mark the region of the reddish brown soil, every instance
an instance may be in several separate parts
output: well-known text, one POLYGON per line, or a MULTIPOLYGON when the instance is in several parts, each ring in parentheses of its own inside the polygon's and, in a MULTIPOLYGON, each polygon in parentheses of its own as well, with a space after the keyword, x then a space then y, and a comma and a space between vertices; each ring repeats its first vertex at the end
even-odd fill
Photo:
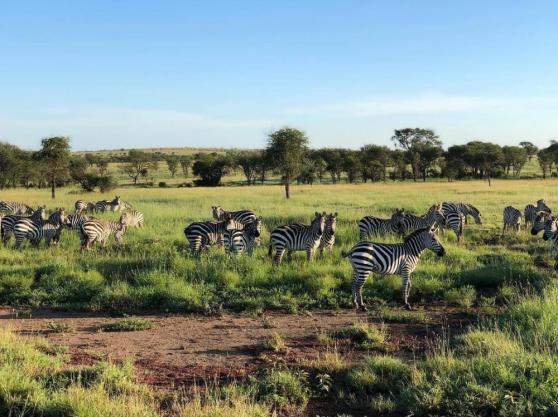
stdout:
MULTIPOLYGON (((135 364, 141 381, 163 388, 213 379, 230 379, 243 378, 267 362, 280 360, 289 363, 300 363, 314 359, 323 347, 316 344, 315 337, 319 332, 329 332, 347 327, 358 321, 380 322, 373 315, 359 314, 351 310, 333 311, 314 311, 310 313, 291 314, 283 313, 267 313, 266 317, 244 314, 227 314, 217 317, 194 315, 146 315, 141 317, 154 321, 153 328, 145 331, 127 332, 104 332, 100 330, 102 325, 119 320, 109 315, 97 313, 75 313, 37 310, 33 311, 16 311, 10 308, 0 308, 0 327, 11 329, 19 334, 44 337, 52 343, 68 346, 73 364, 92 364, 101 359, 122 360, 130 357, 135 364), (288 348, 281 354, 271 353, 262 349, 262 342, 273 332, 278 332, 286 338, 288 348), (69 324, 73 330, 66 333, 56 333, 46 329, 49 322, 69 324)), ((476 322, 476 315, 453 311, 443 310, 422 311, 432 317, 428 324, 393 323, 385 324, 391 349, 396 354, 408 359, 422 355, 429 345, 441 335, 451 336, 464 330, 467 325, 476 322)))

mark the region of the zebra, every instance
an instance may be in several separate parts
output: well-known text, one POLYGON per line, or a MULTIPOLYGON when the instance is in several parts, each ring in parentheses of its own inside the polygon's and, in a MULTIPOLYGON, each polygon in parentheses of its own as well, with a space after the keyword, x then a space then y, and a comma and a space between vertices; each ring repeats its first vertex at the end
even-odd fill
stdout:
POLYGON ((553 220, 553 218, 551 214, 547 212, 543 211, 539 211, 534 219, 533 224, 531 229, 531 233, 532 235, 536 235, 541 231, 545 230, 546 224, 548 220, 553 220))
POLYGON ((226 253, 231 253, 237 256, 241 255, 243 252, 247 252, 251 257, 255 246, 256 246, 261 235, 262 223, 262 217, 257 217, 255 221, 248 223, 242 230, 236 229, 227 229, 224 233, 224 245, 226 253))
MULTIPOLYGON (((219 206, 212 206, 212 215, 215 220, 219 221, 223 221, 228 216, 234 221, 241 224, 241 225, 245 225, 254 221, 258 218, 253 210, 244 210, 234 211, 230 212, 225 210, 219 206)), ((240 229, 242 227, 236 227, 239 225, 235 225, 235 227, 240 229)))
POLYGON ((482 218, 479 210, 474 206, 470 204, 461 202, 457 203, 447 202, 442 202, 442 210, 445 214, 453 210, 461 212, 465 217, 464 221, 466 225, 468 222, 468 216, 471 215, 474 219, 476 224, 481 225, 482 223, 482 218))
POLYGON ((558 236, 558 218, 554 218, 551 216, 546 220, 545 224, 543 236, 543 240, 547 241, 548 240, 552 239, 556 242, 555 238, 558 236))
POLYGON ((0 214, 9 215, 19 215, 23 216, 27 215, 31 215, 34 213, 34 209, 27 205, 23 203, 16 202, 0 201, 0 214))
POLYGON ((77 213, 81 213, 85 212, 92 213, 94 212, 96 208, 96 204, 92 202, 88 202, 83 200, 77 200, 75 203, 75 212, 77 213))
POLYGON ((83 238, 81 248, 84 249, 90 250, 93 244, 99 241, 104 248, 109 238, 113 233, 117 242, 121 242, 123 236, 126 231, 126 226, 124 223, 122 218, 118 221, 119 222, 95 219, 85 221, 81 226, 81 231, 83 238))
POLYGON ((399 233, 401 229, 401 222, 405 214, 403 207, 402 209, 396 209, 395 213, 393 213, 390 219, 384 219, 371 216, 364 216, 358 223, 360 234, 360 241, 366 240, 370 236, 382 236, 394 233, 399 233))
POLYGON ((30 218, 29 217, 18 215, 9 215, 2 217, 0 224, 1 235, 3 244, 6 245, 9 241, 11 237, 14 232, 14 227, 17 222, 22 219, 30 219, 33 221, 37 222, 44 219, 46 214, 46 210, 45 207, 40 207, 34 211, 30 218))
POLYGON ((324 231, 325 223, 325 213, 320 213, 316 212, 315 216, 310 225, 306 225, 298 223, 278 227, 272 231, 269 245, 268 256, 271 256, 275 247, 275 255, 273 259, 274 264, 278 265, 281 263, 285 250, 289 250, 289 256, 294 251, 306 251, 308 261, 312 260, 315 251, 318 247, 324 231))
POLYGON ((445 254, 445 250, 435 234, 435 228, 419 228, 404 238, 404 242, 395 244, 363 242, 357 244, 347 253, 343 253, 343 256, 348 258, 353 270, 352 293, 354 307, 358 309, 367 310, 362 298, 362 288, 371 272, 393 275, 400 275, 402 279, 402 296, 405 308, 411 309, 408 299, 411 287, 411 274, 415 270, 421 254, 425 249, 430 249, 440 257, 445 254))
POLYGON ((401 221, 401 230, 404 234, 408 234, 418 229, 435 227, 436 228, 445 226, 445 217, 442 209, 442 205, 439 203, 431 206, 426 214, 422 216, 417 216, 409 214, 405 214, 401 221))
POLYGON ((514 230, 519 231, 520 229, 522 215, 521 211, 511 206, 506 206, 503 211, 503 234, 508 227, 512 227, 514 230))
POLYGON ((529 204, 524 208, 524 213, 525 225, 533 224, 536 217, 539 212, 542 211, 546 212, 550 214, 551 210, 546 204, 544 199, 541 199, 536 202, 537 205, 529 204))
POLYGON ((82 231, 82 226, 86 221, 95 219, 93 217, 85 215, 81 213, 75 213, 67 216, 64 222, 64 226, 67 228, 76 230, 82 244, 85 237, 82 231))
POLYGON ((321 237, 318 249, 320 253, 321 257, 326 248, 331 255, 332 250, 335 240, 336 227, 337 223, 338 213, 336 212, 326 216, 325 221, 324 231, 321 237))
POLYGON ((20 249, 25 239, 30 240, 32 245, 37 247, 43 238, 47 247, 52 243, 58 244, 65 220, 65 210, 61 207, 51 214, 47 220, 40 219, 36 220, 29 218, 20 219, 14 226, 13 232, 16 239, 15 248, 20 249))
POLYGON ((101 212, 101 213, 106 211, 109 210, 113 212, 119 211, 122 203, 121 197, 117 196, 112 200, 102 200, 95 203, 95 211, 97 212, 101 212))
POLYGON ((122 215, 122 218, 127 227, 142 228, 144 224, 144 217, 143 213, 138 210, 132 209, 134 210, 129 210, 125 211, 122 215))
POLYGON ((197 222, 193 222, 184 229, 185 236, 189 243, 192 254, 198 254, 203 250, 215 245, 224 246, 224 234, 226 230, 235 228, 229 214, 225 214, 224 220, 213 222, 209 221, 197 222))
POLYGON ((465 223, 466 217, 460 209, 455 205, 447 205, 445 210, 443 210, 444 214, 446 227, 448 227, 453 230, 456 236, 458 242, 460 242, 462 236, 465 223))

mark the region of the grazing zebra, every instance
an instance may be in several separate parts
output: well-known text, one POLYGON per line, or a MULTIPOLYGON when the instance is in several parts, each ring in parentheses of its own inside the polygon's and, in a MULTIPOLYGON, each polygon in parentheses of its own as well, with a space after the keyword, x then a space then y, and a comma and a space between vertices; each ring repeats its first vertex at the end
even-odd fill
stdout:
POLYGON ((445 226, 445 217, 442 209, 442 205, 439 203, 430 207, 427 213, 422 216, 417 216, 410 214, 405 214, 401 221, 401 230, 404 234, 408 234, 418 229, 429 228, 434 227, 435 229, 445 226))
POLYGON ((354 307, 367 310, 362 298, 362 288, 371 272, 393 275, 400 275, 402 279, 402 296, 405 307, 411 309, 408 299, 411 287, 411 275, 416 267, 423 250, 429 249, 441 256, 445 255, 445 250, 434 233, 434 228, 423 228, 414 231, 404 239, 404 243, 393 244, 366 242, 362 242, 354 246, 344 257, 348 257, 353 269, 352 295, 354 307))
POLYGON ((529 204, 524 208, 524 217, 526 226, 529 224, 533 224, 536 217, 539 212, 542 211, 549 213, 551 213, 551 209, 547 206, 544 199, 541 199, 536 202, 536 206, 529 204))
POLYGON ((456 207, 448 206, 444 211, 446 227, 448 227, 453 230, 456 236, 458 242, 460 242, 462 236, 466 218, 462 211, 456 207))
POLYGON ((554 218, 551 216, 546 220, 544 230, 543 237, 544 241, 552 239, 555 240, 556 236, 558 236, 558 218, 554 218))
POLYGON ((546 224, 548 220, 553 220, 553 218, 551 214, 547 212, 543 211, 539 211, 534 219, 533 224, 531 230, 531 234, 533 235, 537 235, 540 231, 545 230, 546 224))
POLYGON ((442 210, 445 214, 451 211, 458 211, 462 213, 465 217, 464 221, 466 225, 468 222, 468 216, 471 215, 474 219, 476 224, 482 224, 482 220, 480 212, 476 207, 470 204, 461 202, 460 203, 444 202, 442 204, 442 210))
POLYGON ((33 215, 34 209, 27 205, 23 203, 16 202, 0 201, 0 214, 7 215, 33 215))
POLYGON ((384 219, 371 216, 366 216, 359 221, 358 225, 360 233, 360 240, 366 240, 368 237, 381 236, 394 233, 399 233, 401 228, 401 222, 405 214, 404 209, 397 209, 390 219, 384 219))
POLYGON ((47 247, 50 246, 51 242, 58 244, 65 220, 65 211, 63 208, 59 208, 52 214, 49 217, 46 221, 42 219, 36 220, 29 218, 22 219, 16 222, 13 232, 16 239, 15 248, 20 249, 25 239, 29 239, 33 246, 38 246, 41 240, 44 239, 47 247))
POLYGON ((114 234, 116 241, 120 242, 126 230, 126 225, 123 223, 122 218, 118 221, 119 222, 95 219, 86 221, 81 225, 81 232, 83 236, 82 245, 82 250, 85 249, 89 250, 94 243, 100 242, 103 247, 105 247, 109 237, 114 234))
POLYGON ((129 210, 125 211, 122 215, 123 222, 125 223, 128 228, 134 227, 135 228, 142 228, 144 224, 144 217, 143 213, 137 210, 133 209, 134 210, 129 210))
POLYGON ((186 238, 189 242, 191 251, 194 254, 198 254, 203 250, 215 245, 222 246, 224 245, 224 234, 226 230, 234 228, 231 216, 226 214, 224 220, 215 222, 208 221, 192 223, 185 228, 184 231, 186 238))
POLYGON ((262 217, 257 217, 255 221, 249 223, 242 229, 227 229, 224 233, 224 244, 226 253, 231 253, 237 256, 241 255, 243 252, 247 252, 251 257, 255 246, 256 246, 261 235, 262 221, 262 217))
POLYGON ((326 215, 325 222, 324 231, 321 237, 318 249, 320 253, 320 256, 322 256, 324 251, 326 248, 331 255, 332 250, 335 240, 336 227, 337 223, 338 213, 326 215))
POLYGON ((102 200, 95 203, 95 211, 97 212, 101 212, 101 213, 106 211, 109 210, 113 212, 119 211, 122 203, 121 197, 117 196, 112 200, 102 200))
POLYGON ((17 222, 22 219, 30 219, 33 221, 37 222, 44 219, 46 214, 46 210, 45 207, 40 207, 34 211, 30 218, 29 217, 18 215, 8 215, 1 218, 0 227, 2 239, 2 244, 6 245, 14 232, 14 227, 17 222))
POLYGON ((75 212, 78 213, 92 213, 94 212, 96 208, 96 204, 92 202, 88 202, 83 200, 77 200, 75 203, 75 212))
MULTIPOLYGON (((256 220, 257 217, 254 211, 250 210, 231 211, 233 212, 225 211, 221 206, 212 206, 212 215, 215 220, 219 221, 223 221, 228 216, 232 220, 243 225, 245 225, 256 220)), ((236 227, 239 225, 235 225, 234 229, 235 228, 241 229, 243 227, 236 227)))
POLYGON ((521 219, 523 216, 521 211, 511 206, 506 206, 503 211, 503 233, 509 227, 513 228, 514 230, 519 231, 520 229, 521 219))
POLYGON ((298 223, 282 226, 275 229, 271 234, 268 255, 271 256, 275 247, 275 255, 273 261, 275 265, 279 265, 286 249, 289 251, 289 255, 294 251, 306 251, 308 261, 312 261, 315 250, 318 248, 325 226, 325 213, 320 214, 316 211, 315 216, 310 225, 306 225, 298 223))
POLYGON ((80 213, 76 213, 70 215, 66 217, 64 224, 65 227, 76 230, 82 244, 85 237, 83 234, 82 229, 82 224, 89 220, 93 220, 95 218, 80 213))

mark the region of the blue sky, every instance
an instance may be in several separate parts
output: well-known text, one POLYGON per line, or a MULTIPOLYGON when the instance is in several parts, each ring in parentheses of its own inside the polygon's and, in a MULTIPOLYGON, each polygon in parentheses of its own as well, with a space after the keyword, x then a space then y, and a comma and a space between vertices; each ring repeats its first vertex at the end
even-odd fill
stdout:
POLYGON ((184 1, 97 1, 93 2, 59 1, 4 2, 0 15, 0 139, 29 148, 37 147, 42 136, 69 135, 75 149, 183 146, 263 147, 268 132, 288 124, 306 131, 313 146, 343 146, 357 148, 367 143, 389 144, 393 129, 418 126, 435 129, 446 145, 482 138, 506 145, 529 139, 541 146, 558 136, 558 2, 338 1, 224 2, 184 1))

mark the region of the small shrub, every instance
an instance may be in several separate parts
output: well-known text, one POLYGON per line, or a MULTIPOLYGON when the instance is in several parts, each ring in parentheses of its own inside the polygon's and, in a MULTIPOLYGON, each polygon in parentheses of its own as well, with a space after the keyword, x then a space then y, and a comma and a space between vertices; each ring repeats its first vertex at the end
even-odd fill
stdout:
POLYGON ((463 287, 449 289, 444 295, 444 299, 449 303, 447 304, 456 305, 465 308, 470 308, 474 304, 476 297, 476 289, 472 286, 468 285, 463 287))
POLYGON ((112 332, 137 331, 149 330, 153 327, 153 323, 150 320, 138 318, 127 318, 112 323, 106 324, 101 327, 103 331, 112 332))
POLYGON ((162 181, 158 183, 158 186, 161 188, 165 188, 167 187, 167 183, 162 181))
POLYGON ((270 351, 278 352, 282 351, 286 349, 286 344, 285 340, 283 336, 277 332, 274 332, 262 342, 262 347, 267 350, 272 350, 270 351))
POLYGON ((355 323, 353 326, 339 331, 334 334, 335 337, 342 340, 347 340, 357 348, 365 350, 373 349, 384 350, 386 349, 386 336, 384 330, 372 325, 365 323, 355 323))
POLYGON ((381 320, 392 323, 426 323, 430 321, 430 317, 422 312, 417 312, 399 311, 384 309, 380 309, 371 313, 374 316, 381 320))
POLYGON ((58 321, 59 322, 53 321, 48 321, 45 326, 46 330, 47 330, 54 333, 65 333, 72 332, 73 328, 70 324, 58 321))
POLYGON ((307 386, 307 378, 306 374, 300 372, 296 373, 286 370, 272 370, 270 373, 256 383, 256 388, 259 399, 272 403, 276 407, 293 410, 302 410, 308 402, 310 394, 310 390, 307 386))

